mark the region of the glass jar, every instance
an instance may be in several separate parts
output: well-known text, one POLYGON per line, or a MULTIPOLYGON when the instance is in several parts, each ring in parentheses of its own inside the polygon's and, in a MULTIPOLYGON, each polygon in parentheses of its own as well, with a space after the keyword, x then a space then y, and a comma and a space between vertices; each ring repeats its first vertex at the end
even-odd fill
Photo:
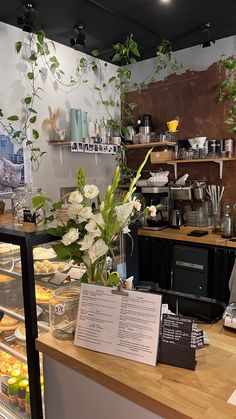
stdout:
POLYGON ((49 313, 50 327, 52 335, 56 338, 63 340, 73 340, 76 326, 76 324, 80 292, 80 288, 77 286, 66 286, 55 290, 53 293, 53 297, 49 300, 49 313))
POLYGON ((236 302, 231 302, 226 308, 223 314, 223 323, 225 327, 236 328, 236 302))
POLYGON ((31 212, 33 208, 32 198, 38 196, 42 195, 42 189, 40 188, 33 187, 30 185, 26 185, 23 187, 15 188, 12 197, 12 206, 13 222, 16 224, 21 224, 25 221, 31 222, 39 224, 43 221, 45 213, 42 209, 38 210, 34 215, 31 212))

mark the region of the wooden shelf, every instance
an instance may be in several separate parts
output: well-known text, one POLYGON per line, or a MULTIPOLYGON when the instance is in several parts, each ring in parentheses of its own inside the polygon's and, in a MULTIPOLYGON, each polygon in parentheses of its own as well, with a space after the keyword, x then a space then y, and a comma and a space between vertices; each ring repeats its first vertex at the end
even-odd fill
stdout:
POLYGON ((176 142, 152 142, 150 143, 138 144, 134 144, 126 145, 127 150, 132 149, 148 148, 160 146, 175 146, 176 144, 176 142))
POLYGON ((184 159, 180 160, 176 160, 168 161, 167 164, 178 163, 200 163, 209 162, 232 161, 236 160, 236 157, 231 157, 233 158, 211 158, 193 159, 186 160, 184 159))
POLYGON ((71 141, 56 141, 50 140, 52 141, 48 141, 48 144, 55 146, 69 146, 71 145, 71 141))
POLYGON ((201 159, 181 160, 176 160, 168 161, 165 163, 174 166, 174 171, 175 179, 177 179, 177 168, 178 164, 184 164, 188 163, 189 164, 196 163, 200 163, 211 162, 219 164, 219 171, 220 179, 222 179, 223 175, 223 163, 226 162, 231 161, 235 161, 236 159, 236 157, 231 157, 233 158, 211 158, 201 159))

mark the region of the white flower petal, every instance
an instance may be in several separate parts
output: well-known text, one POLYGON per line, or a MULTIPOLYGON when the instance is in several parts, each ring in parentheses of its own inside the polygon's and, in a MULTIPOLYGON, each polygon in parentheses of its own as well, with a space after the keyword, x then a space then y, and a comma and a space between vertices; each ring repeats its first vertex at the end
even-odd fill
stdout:
POLYGON ((83 197, 81 193, 76 190, 77 191, 73 191, 70 195, 68 201, 73 204, 78 204, 82 203, 83 199, 83 197))
POLYGON ((79 234, 78 229, 74 228, 70 228, 68 232, 63 236, 61 242, 66 246, 67 246, 79 239, 79 234))
POLYGON ((108 247, 105 242, 101 239, 99 239, 92 245, 88 251, 89 258, 90 258, 92 263, 93 263, 98 259, 103 256, 108 252, 108 247))
POLYGON ((98 190, 97 186, 93 185, 85 185, 83 190, 84 192, 85 197, 89 199, 93 199, 97 197, 99 193, 99 188, 98 190))

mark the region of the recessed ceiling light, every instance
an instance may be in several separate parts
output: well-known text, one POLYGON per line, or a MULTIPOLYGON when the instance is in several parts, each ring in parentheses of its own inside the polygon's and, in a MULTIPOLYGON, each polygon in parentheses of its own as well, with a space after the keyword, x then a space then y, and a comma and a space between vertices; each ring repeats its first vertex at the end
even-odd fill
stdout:
POLYGON ((171 0, 160 0, 161 3, 166 3, 166 4, 171 2, 171 0))

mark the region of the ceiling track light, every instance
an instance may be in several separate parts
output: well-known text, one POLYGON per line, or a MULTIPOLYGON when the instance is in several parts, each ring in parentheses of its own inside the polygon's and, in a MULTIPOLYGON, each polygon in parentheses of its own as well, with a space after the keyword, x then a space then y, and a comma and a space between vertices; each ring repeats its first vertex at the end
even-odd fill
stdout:
POLYGON ((34 32, 35 30, 36 10, 34 2, 30 1, 23 1, 22 8, 23 12, 23 16, 21 16, 17 17, 17 22, 18 26, 22 26, 23 31, 30 33, 34 32))
POLYGON ((210 47, 212 43, 215 43, 215 41, 216 40, 212 39, 212 31, 213 25, 210 22, 202 24, 200 28, 201 32, 201 40, 202 48, 210 47))
POLYGON ((85 25, 83 24, 78 24, 73 28, 75 33, 75 37, 70 39, 72 40, 69 42, 71 43, 71 47, 73 47, 75 49, 80 49, 81 47, 85 47, 85 25))

